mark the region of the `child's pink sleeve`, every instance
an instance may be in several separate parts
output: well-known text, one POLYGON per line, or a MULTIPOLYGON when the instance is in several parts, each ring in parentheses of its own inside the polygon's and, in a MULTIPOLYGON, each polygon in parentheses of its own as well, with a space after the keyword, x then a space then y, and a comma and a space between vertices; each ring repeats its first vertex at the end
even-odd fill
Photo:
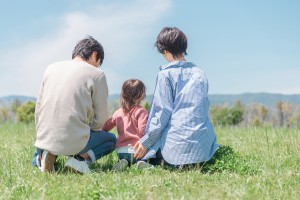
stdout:
POLYGON ((109 131, 115 127, 116 125, 116 121, 114 115, 106 121, 103 126, 101 130, 105 131, 109 131))
POLYGON ((148 115, 148 111, 146 109, 142 108, 137 117, 138 124, 138 128, 139 132, 138 134, 140 138, 144 136, 145 132, 145 130, 147 123, 148 115))

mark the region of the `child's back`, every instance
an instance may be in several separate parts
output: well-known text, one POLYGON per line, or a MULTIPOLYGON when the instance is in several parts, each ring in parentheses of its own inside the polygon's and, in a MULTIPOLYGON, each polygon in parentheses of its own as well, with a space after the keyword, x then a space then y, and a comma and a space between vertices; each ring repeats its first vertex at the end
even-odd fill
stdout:
POLYGON ((102 129, 106 131, 110 130, 116 126, 118 135, 116 146, 118 153, 118 148, 120 148, 131 145, 133 146, 144 134, 145 127, 147 122, 148 112, 144 107, 140 106, 133 106, 128 112, 124 112, 124 108, 120 108, 113 114, 112 118, 107 121, 104 125, 102 129))
POLYGON ((144 136, 144 132, 147 122, 148 115, 148 111, 140 105, 141 101, 145 98, 146 92, 145 93, 146 88, 142 81, 135 79, 131 79, 124 82, 122 88, 121 98, 120 100, 121 106, 113 115, 109 120, 108 119, 101 130, 109 131, 116 126, 117 128, 118 136, 116 146, 116 151, 118 155, 120 161, 113 168, 119 171, 125 169, 128 165, 137 162, 133 157, 134 152, 133 147, 140 139, 140 138, 144 136))

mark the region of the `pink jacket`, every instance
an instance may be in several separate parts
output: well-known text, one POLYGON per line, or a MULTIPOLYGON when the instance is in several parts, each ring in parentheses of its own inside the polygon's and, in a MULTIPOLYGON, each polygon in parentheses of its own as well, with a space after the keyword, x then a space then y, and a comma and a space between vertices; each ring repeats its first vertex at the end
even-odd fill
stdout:
POLYGON ((126 146, 130 145, 134 146, 136 142, 140 140, 140 138, 144 136, 144 131, 146 127, 147 122, 148 114, 147 110, 141 106, 134 106, 128 113, 124 113, 122 108, 120 108, 116 111, 115 112, 111 118, 106 121, 102 129, 102 130, 106 131, 110 131, 112 129, 116 126, 117 128, 118 136, 116 146, 117 148, 126 146))

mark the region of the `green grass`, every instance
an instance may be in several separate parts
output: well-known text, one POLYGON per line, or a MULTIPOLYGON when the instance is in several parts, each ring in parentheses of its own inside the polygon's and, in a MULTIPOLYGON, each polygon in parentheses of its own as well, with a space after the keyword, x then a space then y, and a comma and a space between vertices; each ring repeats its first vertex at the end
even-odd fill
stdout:
POLYGON ((113 164, 118 159, 114 153, 101 159, 92 167, 94 173, 86 175, 78 175, 62 171, 65 158, 59 158, 57 168, 58 172, 54 174, 43 174, 38 169, 31 166, 32 155, 34 150, 35 130, 34 125, 10 124, 0 125, 0 199, 300 199, 300 129, 294 129, 256 128, 216 127, 218 142, 222 146, 212 161, 196 168, 180 170, 169 170, 157 167, 153 170, 141 171, 133 167, 124 172, 119 173, 110 171, 113 164))

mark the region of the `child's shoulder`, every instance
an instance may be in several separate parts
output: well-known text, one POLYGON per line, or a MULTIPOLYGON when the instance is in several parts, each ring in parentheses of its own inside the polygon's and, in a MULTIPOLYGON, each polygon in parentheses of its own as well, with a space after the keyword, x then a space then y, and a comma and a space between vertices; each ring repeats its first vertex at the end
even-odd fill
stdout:
POLYGON ((146 110, 143 106, 139 105, 137 105, 136 108, 137 111, 142 111, 146 110))
POLYGON ((139 105, 140 106, 136 106, 135 111, 136 114, 144 113, 148 113, 148 112, 144 107, 139 105))
POLYGON ((114 114, 114 116, 121 115, 125 112, 123 112, 123 108, 119 108, 114 112, 113 116, 114 114))

